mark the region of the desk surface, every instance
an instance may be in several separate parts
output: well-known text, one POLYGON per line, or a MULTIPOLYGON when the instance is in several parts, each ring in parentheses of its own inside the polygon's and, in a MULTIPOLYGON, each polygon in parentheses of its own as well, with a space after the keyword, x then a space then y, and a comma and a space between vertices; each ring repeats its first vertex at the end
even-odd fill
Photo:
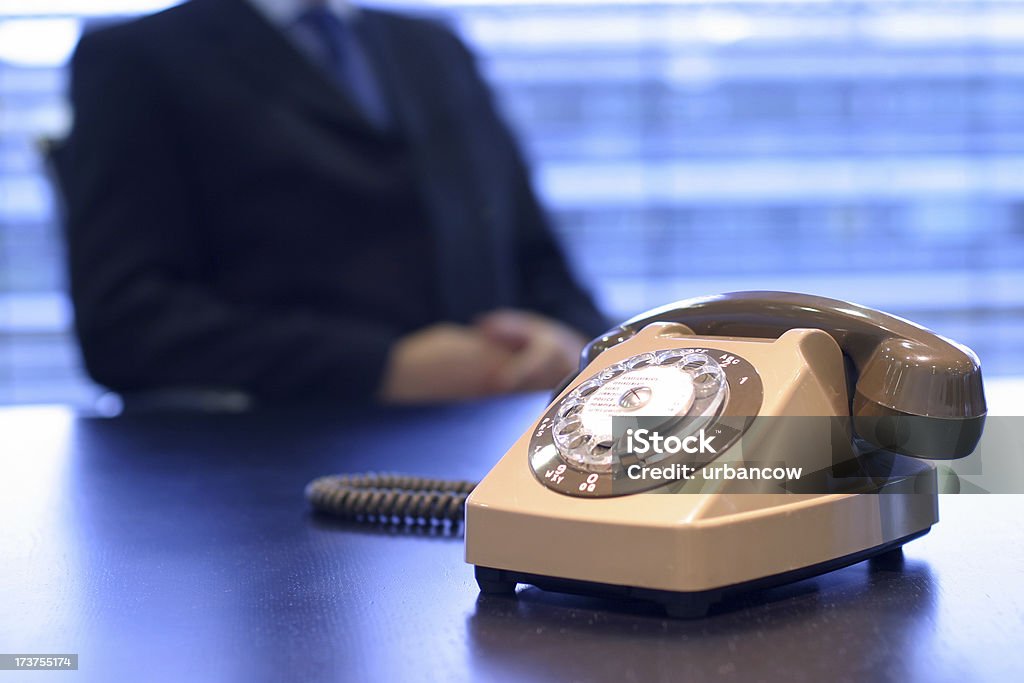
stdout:
MULTIPOLYGON (((831 574, 746 597, 700 621, 671 621, 651 607, 521 589, 517 598, 480 598, 459 537, 341 525, 313 518, 301 497, 307 481, 324 473, 388 470, 447 477, 478 479, 539 411, 543 398, 530 396, 469 406, 345 415, 269 413, 234 417, 181 416, 85 419, 60 409, 0 410, 0 652, 80 653, 79 672, 33 672, 30 680, 440 680, 786 680, 1004 680, 1021 677, 1024 639, 1024 533, 1017 496, 943 496, 942 521, 929 535, 908 545, 902 566, 856 565, 831 574)), ((19 675, 0 671, 0 683, 19 675)))

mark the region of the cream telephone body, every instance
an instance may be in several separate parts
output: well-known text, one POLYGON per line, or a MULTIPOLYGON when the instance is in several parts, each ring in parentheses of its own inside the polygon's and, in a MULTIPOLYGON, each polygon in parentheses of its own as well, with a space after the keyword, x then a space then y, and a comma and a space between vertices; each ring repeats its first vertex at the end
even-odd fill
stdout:
POLYGON ((800 579, 890 551, 923 534, 938 520, 934 468, 925 460, 968 456, 980 437, 986 410, 978 360, 971 351, 904 320, 856 305, 815 296, 775 292, 742 292, 686 301, 636 317, 590 343, 582 355, 581 370, 478 485, 466 501, 466 556, 484 593, 509 593, 520 583, 558 591, 617 595, 659 601, 671 615, 694 616, 734 592, 800 579), (763 463, 766 473, 784 465, 809 473, 805 483, 646 476, 706 467, 724 468, 763 463), (684 448, 677 454, 636 455, 615 431, 616 419, 654 420, 684 448))

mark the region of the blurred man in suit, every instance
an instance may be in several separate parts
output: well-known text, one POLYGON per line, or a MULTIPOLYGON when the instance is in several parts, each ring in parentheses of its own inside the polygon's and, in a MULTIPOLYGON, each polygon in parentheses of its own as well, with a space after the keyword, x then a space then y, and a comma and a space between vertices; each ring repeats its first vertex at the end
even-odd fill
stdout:
POLYGON ((584 336, 600 333, 606 323, 569 270, 529 183, 527 169, 467 50, 451 32, 431 22, 325 0, 194 0, 161 13, 84 36, 72 62, 73 131, 58 161, 68 212, 70 280, 78 333, 87 369, 99 383, 123 391, 187 387, 239 389, 267 399, 317 396, 343 400, 431 401, 550 387, 574 367, 584 336))

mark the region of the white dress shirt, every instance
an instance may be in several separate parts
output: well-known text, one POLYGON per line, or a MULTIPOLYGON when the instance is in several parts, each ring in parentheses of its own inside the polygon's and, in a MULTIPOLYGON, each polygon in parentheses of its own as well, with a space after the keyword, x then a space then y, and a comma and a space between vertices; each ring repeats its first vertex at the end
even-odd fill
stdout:
POLYGON ((274 25, 280 27, 288 27, 305 10, 311 6, 324 2, 338 17, 346 20, 352 17, 358 9, 347 0, 248 0, 254 7, 274 25))

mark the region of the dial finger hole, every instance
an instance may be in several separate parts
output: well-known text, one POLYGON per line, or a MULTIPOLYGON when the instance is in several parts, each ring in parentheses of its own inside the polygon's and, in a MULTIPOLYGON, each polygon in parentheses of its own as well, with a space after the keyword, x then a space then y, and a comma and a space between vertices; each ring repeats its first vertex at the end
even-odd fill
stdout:
POLYGON ((599 379, 606 381, 614 378, 622 374, 626 371, 625 367, 619 364, 616 364, 608 367, 599 374, 599 379))
POLYGON ((592 379, 578 386, 575 391, 579 396, 586 397, 598 390, 604 383, 599 379, 592 379))
POLYGON ((571 449, 579 449, 585 447, 589 440, 589 435, 579 432, 575 432, 570 435, 566 446, 571 449))
POLYGON ((712 366, 706 366, 696 373, 693 379, 694 388, 698 396, 703 397, 710 395, 719 390, 723 381, 723 376, 720 369, 712 366))
POLYGON ((627 369, 632 370, 648 366, 655 362, 655 356, 651 353, 645 353, 631 358, 624 363, 627 369))
POLYGON ((684 370, 693 371, 702 368, 707 365, 709 360, 708 357, 703 354, 691 354, 693 353, 683 356, 681 364, 684 370))
POLYGON ((573 416, 560 422, 556 429, 556 434, 560 436, 566 436, 578 430, 582 427, 582 419, 578 416, 573 416))
POLYGON ((677 362, 687 355, 686 351, 679 349, 672 349, 659 352, 656 353, 656 363, 659 365, 669 365, 677 362))
POLYGON ((564 418, 577 415, 581 412, 584 406, 584 402, 577 400, 565 400, 559 409, 558 414, 559 418, 564 418))

